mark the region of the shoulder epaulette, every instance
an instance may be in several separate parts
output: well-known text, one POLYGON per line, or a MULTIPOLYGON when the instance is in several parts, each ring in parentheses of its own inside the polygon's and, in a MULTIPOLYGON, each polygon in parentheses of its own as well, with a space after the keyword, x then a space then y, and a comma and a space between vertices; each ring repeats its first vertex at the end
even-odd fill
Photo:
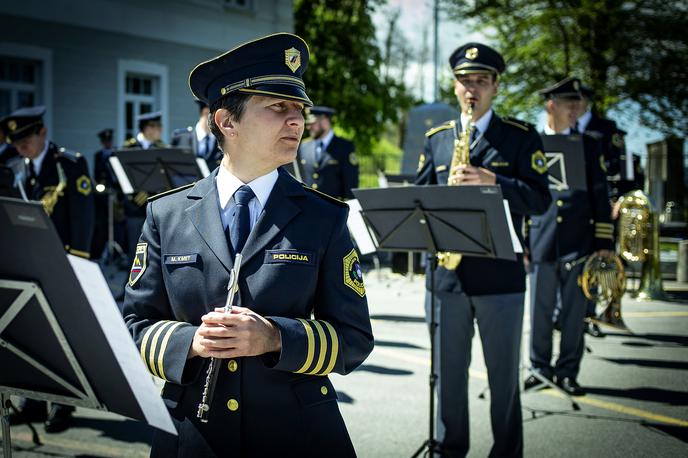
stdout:
POLYGON ((512 125, 521 129, 525 131, 529 131, 530 129, 534 128, 534 125, 530 123, 514 118, 508 117, 504 117, 503 116, 502 121, 510 125, 512 125))
POLYGON ((193 182, 188 184, 166 191, 162 192, 148 198, 146 201, 151 202, 165 196, 184 190, 193 186, 197 183, 193 182))
POLYGON ((73 152, 68 150, 63 147, 58 147, 55 156, 58 159, 65 159, 75 163, 79 161, 82 157, 79 152, 73 152))
POLYGON ((429 137, 433 135, 438 132, 449 129, 453 129, 455 124, 455 120, 454 122, 453 120, 446 123, 436 127, 429 129, 425 134, 426 137, 429 137))
POLYGON ((348 205, 344 202, 334 197, 311 188, 304 184, 302 184, 304 190, 311 192, 317 196, 337 205, 348 208, 348 205))

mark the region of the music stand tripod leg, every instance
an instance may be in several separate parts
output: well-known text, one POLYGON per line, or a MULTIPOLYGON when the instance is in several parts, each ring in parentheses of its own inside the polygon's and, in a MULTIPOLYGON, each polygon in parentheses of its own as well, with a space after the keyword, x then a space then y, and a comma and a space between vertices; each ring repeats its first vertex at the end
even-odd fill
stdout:
MULTIPOLYGON (((574 399, 572 396, 546 377, 542 375, 539 371, 529 368, 529 375, 531 375, 548 387, 553 389, 557 391, 566 397, 570 402, 573 410, 580 411, 580 406, 574 399)), ((534 390, 534 388, 531 390, 524 390, 524 393, 529 392, 534 390)))
POLYGON ((10 417, 10 397, 4 393, 0 393, 0 419, 2 426, 3 454, 4 458, 10 458, 12 455, 11 440, 9 415, 10 417))

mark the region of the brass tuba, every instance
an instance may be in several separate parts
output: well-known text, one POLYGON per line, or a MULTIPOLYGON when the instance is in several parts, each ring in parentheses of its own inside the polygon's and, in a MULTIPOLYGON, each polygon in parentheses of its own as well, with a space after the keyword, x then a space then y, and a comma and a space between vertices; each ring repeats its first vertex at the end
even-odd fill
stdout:
MULTIPOLYGON (((454 139, 454 149, 448 175, 451 177, 453 170, 458 166, 463 166, 470 165, 470 135, 473 128, 472 116, 473 112, 473 105, 469 103, 466 114, 468 119, 464 128, 459 137, 454 139)), ((462 255, 458 253, 448 252, 439 252, 437 255, 438 265, 452 271, 457 268, 461 260, 462 255)), ((455 181, 450 178, 447 184, 451 186, 458 185, 455 181)))
POLYGON ((621 300, 626 288, 626 280, 624 267, 619 257, 615 255, 608 257, 603 257, 593 254, 586 260, 580 280, 580 285, 585 296, 590 300, 605 307, 603 311, 596 317, 590 320, 594 323, 609 326, 628 332, 630 331, 624 322, 621 313, 621 300))
POLYGON ((57 169, 59 181, 57 186, 51 187, 50 188, 46 187, 46 193, 41 198, 41 202, 47 214, 52 215, 59 198, 64 195, 64 191, 67 185, 67 180, 65 172, 59 162, 57 164, 57 169))
POLYGON ((662 285, 659 254, 659 220, 657 212, 653 211, 652 204, 648 196, 639 189, 626 194, 619 199, 618 242, 618 251, 623 259, 630 262, 642 262, 640 285, 632 296, 640 300, 661 300, 666 299, 662 285))

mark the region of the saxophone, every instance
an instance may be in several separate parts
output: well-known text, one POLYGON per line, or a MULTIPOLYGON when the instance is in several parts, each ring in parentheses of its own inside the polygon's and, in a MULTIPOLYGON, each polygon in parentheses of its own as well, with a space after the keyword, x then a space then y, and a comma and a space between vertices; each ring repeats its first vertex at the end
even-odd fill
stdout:
MULTIPOLYGON (((454 149, 449 170, 449 174, 448 185, 453 186, 458 185, 455 179, 451 178, 453 170, 458 166, 465 166, 470 165, 470 135, 473 128, 472 113, 473 115, 473 105, 469 104, 466 112, 468 120, 464 128, 459 137, 454 139, 454 149)), ((438 261, 438 265, 452 271, 457 268, 461 260, 462 255, 458 253, 448 252, 439 252, 437 255, 438 261)))
POLYGON ((59 180, 57 186, 50 188, 40 199, 47 214, 50 216, 53 212, 59 198, 64 195, 64 191, 67 185, 67 180, 65 172, 59 162, 56 164, 59 180))

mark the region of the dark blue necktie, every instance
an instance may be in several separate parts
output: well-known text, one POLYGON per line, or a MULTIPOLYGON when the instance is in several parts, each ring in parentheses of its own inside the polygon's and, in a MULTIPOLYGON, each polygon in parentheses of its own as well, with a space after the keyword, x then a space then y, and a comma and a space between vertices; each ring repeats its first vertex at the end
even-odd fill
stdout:
POLYGON ((250 213, 248 203, 256 196, 248 185, 243 185, 234 193, 235 207, 234 217, 229 229, 229 236, 230 242, 235 254, 241 252, 250 232, 250 213))

